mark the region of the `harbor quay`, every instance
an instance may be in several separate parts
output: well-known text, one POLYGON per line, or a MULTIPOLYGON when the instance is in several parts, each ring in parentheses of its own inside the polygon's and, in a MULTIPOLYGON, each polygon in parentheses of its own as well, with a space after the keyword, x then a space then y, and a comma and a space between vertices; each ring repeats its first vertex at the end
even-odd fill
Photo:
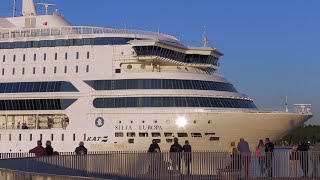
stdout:
POLYGON ((209 179, 302 179, 320 179, 320 152, 292 153, 289 151, 284 151, 276 152, 257 157, 255 153, 237 153, 231 154, 227 152, 207 152, 209 151, 186 153, 176 153, 162 152, 157 153, 137 152, 131 151, 129 152, 89 152, 85 155, 77 155, 74 153, 60 153, 60 155, 51 156, 33 157, 33 154, 23 153, 1 154, 0 166, 1 178, 5 180, 36 179, 30 177, 38 177, 38 179, 81 179, 81 177, 89 179, 151 179, 209 179))

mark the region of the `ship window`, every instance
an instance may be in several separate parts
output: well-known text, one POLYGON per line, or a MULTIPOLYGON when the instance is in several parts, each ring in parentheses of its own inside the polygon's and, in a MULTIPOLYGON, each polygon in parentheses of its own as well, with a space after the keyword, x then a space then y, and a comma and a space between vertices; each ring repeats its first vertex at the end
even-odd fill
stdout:
POLYGON ((90 52, 87 52, 87 59, 90 59, 90 52))
POLYGON ((55 65, 54 70, 54 74, 58 73, 57 72, 57 67, 55 65))
POLYGON ((168 132, 164 133, 164 136, 167 137, 173 137, 173 133, 166 133, 168 132))
POLYGON ((36 67, 33 67, 33 74, 37 73, 36 72, 36 67))
POLYGON ((77 67, 76 65, 76 73, 78 73, 79 69, 78 65, 77 67))
POLYGON ((87 65, 86 68, 86 72, 89 72, 89 65, 87 65))
POLYGON ((152 133, 152 137, 161 137, 161 134, 157 132, 158 133, 152 133))
POLYGON ((64 141, 64 134, 61 134, 61 141, 64 141))
POLYGON ((34 54, 34 61, 36 61, 37 56, 38 55, 34 54))
POLYGON ((26 59, 26 55, 24 53, 23 55, 23 61, 27 60, 26 59))
POLYGON ((44 54, 44 60, 48 59, 47 58, 47 56, 45 52, 44 54))
POLYGON ((77 140, 76 139, 76 135, 74 133, 73 135, 73 141, 77 140))
POLYGON ((155 141, 157 143, 161 143, 161 139, 154 139, 151 141, 155 141))
POLYGON ((46 72, 46 67, 43 67, 43 74, 47 73, 46 72))
POLYGON ((127 135, 127 137, 135 137, 137 135, 133 132, 128 132, 127 135))
POLYGON ((186 133, 177 133, 178 137, 188 137, 188 134, 186 133))
POLYGON ((12 75, 15 75, 15 68, 13 68, 12 71, 12 75))
POLYGON ((148 133, 144 132, 146 133, 139 133, 139 137, 148 137, 148 133))
POLYGON ((194 137, 202 137, 202 134, 200 133, 191 133, 191 136, 194 137))
POLYGON ((2 75, 6 74, 5 73, 5 69, 3 67, 2 69, 2 75))
POLYGON ((10 133, 9 135, 9 141, 13 140, 12 139, 12 135, 10 133))
POLYGON ((115 69, 115 73, 121 73, 121 69, 115 69))
POLYGON ((24 76, 25 72, 25 68, 22 68, 22 73, 24 76))
POLYGON ((84 140, 82 141, 86 141, 86 134, 84 134, 84 140))
POLYGON ((0 135, 0 142, 1 140, 1 133, 0 135))
POLYGON ((51 141, 55 140, 54 139, 54 134, 51 134, 51 141))
POLYGON ((21 141, 21 134, 19 134, 19 141, 21 141))
POLYGON ((215 135, 215 133, 205 133, 206 137, 207 136, 215 135))
POLYGON ((134 142, 134 139, 128 139, 128 143, 131 144, 135 143, 134 142))
POLYGON ((7 61, 6 60, 6 56, 4 54, 3 56, 3 62, 7 61))
POLYGON ((168 143, 172 143, 173 141, 173 139, 166 139, 167 144, 168 143))
POLYGON ((79 59, 79 52, 76 52, 76 59, 79 59))
POLYGON ((213 141, 219 141, 220 139, 220 137, 210 137, 210 139, 208 140, 213 141))
POLYGON ((31 142, 32 140, 32 134, 30 134, 29 139, 31 142))
POLYGON ((58 58, 58 54, 56 52, 55 55, 54 59, 57 60, 58 58))
POLYGON ((115 135, 115 137, 123 137, 124 136, 122 132, 116 132, 115 135))
POLYGON ((14 55, 13 58, 13 62, 17 61, 16 60, 16 55, 14 55))
POLYGON ((42 134, 40 134, 40 141, 42 141, 42 134))
POLYGON ((65 60, 69 59, 68 58, 68 53, 66 51, 65 56, 65 60))
POLYGON ((67 66, 65 66, 64 69, 64 73, 67 73, 67 66))

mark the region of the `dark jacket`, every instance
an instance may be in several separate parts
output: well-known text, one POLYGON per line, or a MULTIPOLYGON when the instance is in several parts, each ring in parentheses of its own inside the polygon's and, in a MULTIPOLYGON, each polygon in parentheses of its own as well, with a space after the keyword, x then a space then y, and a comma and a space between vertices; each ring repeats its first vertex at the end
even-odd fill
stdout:
POLYGON ((80 146, 75 149, 76 154, 80 155, 81 154, 87 154, 87 150, 84 146, 80 146))
POLYGON ((182 150, 183 150, 181 145, 177 143, 173 143, 175 144, 171 145, 170 150, 170 152, 182 152, 182 150))
POLYGON ((190 145, 184 145, 182 149, 184 153, 185 152, 192 152, 192 149, 190 145))
POLYGON ((47 155, 49 156, 53 155, 53 148, 50 146, 46 146, 46 149, 45 147, 47 155))
POLYGON ((158 144, 156 143, 152 143, 149 148, 148 151, 149 152, 153 152, 156 151, 154 150, 158 148, 161 152, 161 150, 158 144))
POLYGON ((269 142, 265 144, 265 152, 267 153, 274 152, 274 144, 271 142, 269 142))
POLYGON ((297 150, 301 152, 305 152, 309 150, 309 146, 308 143, 303 142, 303 143, 298 146, 297 150))

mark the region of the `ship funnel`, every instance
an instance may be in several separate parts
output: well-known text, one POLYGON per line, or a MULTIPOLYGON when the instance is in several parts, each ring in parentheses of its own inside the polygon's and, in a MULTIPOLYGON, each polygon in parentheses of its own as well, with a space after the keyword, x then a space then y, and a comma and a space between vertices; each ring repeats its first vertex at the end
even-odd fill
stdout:
POLYGON ((22 0, 22 15, 25 16, 37 16, 37 11, 36 13, 35 5, 33 0, 22 0))

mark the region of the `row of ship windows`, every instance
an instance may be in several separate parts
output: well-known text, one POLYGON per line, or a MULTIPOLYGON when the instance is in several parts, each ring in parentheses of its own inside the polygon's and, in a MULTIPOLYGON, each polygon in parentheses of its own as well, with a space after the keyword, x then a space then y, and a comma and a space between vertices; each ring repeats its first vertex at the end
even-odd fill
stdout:
POLYGON ((77 100, 75 99, 25 99, 23 100, 0 100, 0 110, 6 111, 10 111, 19 110, 19 111, 24 110, 64 110, 66 109, 77 100))
MULTIPOLYGON (((40 69, 40 73, 42 74, 46 74, 47 72, 47 67, 42 67, 42 72, 40 69)), ((80 73, 80 69, 78 65, 77 64, 74 68, 75 72, 74 70, 75 73, 80 73)), ((84 72, 88 73, 90 69, 90 67, 91 66, 87 65, 86 64, 84 72)), ((33 67, 31 71, 33 75, 34 74, 38 74, 36 70, 37 70, 36 67, 33 67)), ((57 66, 54 66, 53 69, 53 73, 56 74, 58 73, 58 69, 57 66)), ((27 73, 26 70, 27 69, 23 67, 21 70, 21 74, 24 75, 27 73)), ((63 71, 61 72, 65 73, 68 73, 68 66, 64 66, 63 71)), ((2 76, 5 76, 6 74, 6 69, 4 68, 2 68, 2 76)), ((12 75, 16 75, 16 68, 12 68, 12 72, 11 70, 12 75)))
POLYGON ((0 93, 21 93, 40 92, 80 92, 75 88, 72 83, 63 81, 51 81, 49 82, 27 82, 7 83, 0 83, 0 93))
POLYGON ((53 47, 74 46, 95 45, 119 45, 126 44, 131 40, 134 38, 109 37, 102 37, 100 38, 93 38, 73 39, 68 39, 48 40, 35 41, 17 42, 6 42, 0 43, 0 49, 7 49, 26 48, 32 48, 49 47, 53 47))
MULTIPOLYGON (((127 135, 128 138, 133 138, 138 137, 142 138, 143 137, 149 137, 149 133, 147 132, 139 132, 137 137, 135 132, 128 132, 127 135)), ((215 134, 216 133, 204 133, 204 136, 208 136, 210 141, 219 141, 220 137, 216 137, 215 134)), ((173 139, 169 139, 175 137, 174 134, 174 133, 169 132, 165 132, 164 135, 164 137, 168 139, 165 141, 170 143, 173 142, 173 139)), ((196 138, 200 138, 203 137, 202 133, 190 133, 190 137, 196 138)), ((43 134, 40 134, 39 139, 34 139, 33 136, 34 138, 33 134, 29 134, 29 141, 38 140, 43 140, 43 134)), ((151 137, 156 138, 161 138, 161 133, 159 132, 151 132, 151 137)), ((177 137, 184 138, 189 137, 189 134, 187 133, 181 132, 180 134, 178 131, 177 136, 177 137)), ((115 135, 116 138, 122 138, 124 137, 124 133, 122 132, 116 132, 115 135)), ((8 141, 13 141, 12 134, 8 134, 8 141)), ((22 141, 22 134, 18 134, 18 141, 22 141)), ((54 134, 51 134, 50 139, 51 141, 55 141, 54 134)), ((65 134, 61 134, 61 141, 65 141, 65 134)), ((76 134, 73 134, 72 137, 72 141, 76 141, 76 134)), ((134 139, 128 139, 128 143, 134 143, 134 139)), ((86 141, 88 140, 86 134, 84 134, 83 140, 86 141)), ((159 142, 157 143, 161 143, 161 139, 155 139, 159 142)), ((0 141, 2 140, 1 133, 0 135, 0 141)))
POLYGON ((253 102, 254 101, 238 99, 220 98, 196 97, 123 97, 119 98, 98 98, 94 99, 93 104, 94 108, 130 108, 153 107, 208 107, 229 108, 243 108, 252 109, 257 108, 253 102))
POLYGON ((119 80, 102 80, 84 81, 95 90, 113 90, 136 89, 186 89, 207 90, 224 91, 233 92, 237 92, 233 85, 228 83, 208 81, 190 80, 168 79, 123 79, 119 80))
MULTIPOLYGON (((27 55, 25 54, 22 55, 22 60, 23 62, 26 61, 27 57, 27 55)), ((7 60, 7 55, 3 55, 2 60, 4 62, 8 61, 7 60)), ((65 60, 68 60, 68 52, 65 52, 64 57, 65 60)), ((44 53, 43 56, 43 60, 46 61, 47 59, 47 53, 44 53)), ((58 53, 54 53, 54 60, 58 60, 58 53)), ((33 54, 33 61, 36 61, 38 56, 36 55, 38 54, 33 54)), ((17 59, 17 55, 13 55, 12 59, 14 63, 17 59)), ((78 52, 76 52, 76 54, 75 58, 78 59, 80 58, 80 53, 78 52)), ((89 59, 90 59, 90 54, 89 50, 86 54, 86 58, 89 59)))

